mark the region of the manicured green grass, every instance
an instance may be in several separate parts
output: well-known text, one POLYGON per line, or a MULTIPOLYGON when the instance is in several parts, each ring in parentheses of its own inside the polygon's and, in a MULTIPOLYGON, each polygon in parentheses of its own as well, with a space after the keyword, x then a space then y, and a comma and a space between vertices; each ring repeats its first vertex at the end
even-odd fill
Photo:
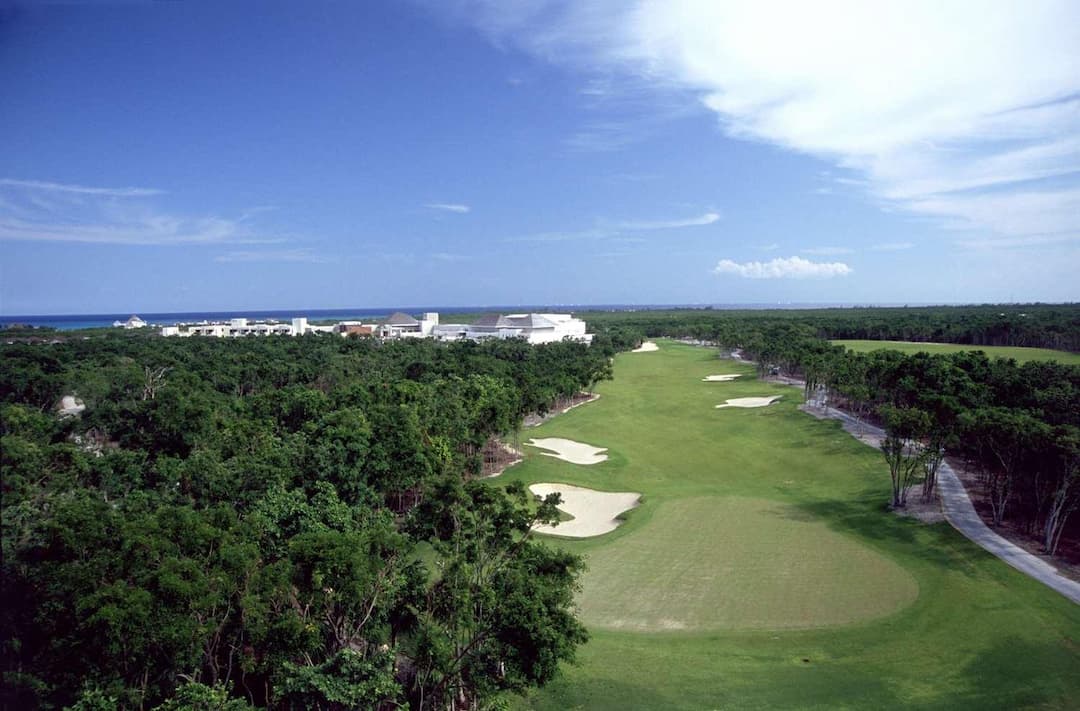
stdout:
POLYGON ((885 616, 913 602, 919 590, 913 577, 893 561, 828 528, 823 521, 788 504, 737 497, 699 497, 663 502, 645 529, 617 541, 593 556, 579 601, 583 619, 590 627, 642 631, 754 628, 772 629, 817 627, 885 616))
POLYGON ((901 341, 851 340, 835 340, 831 343, 844 346, 855 352, 868 352, 887 349, 896 350, 909 354, 920 352, 935 354, 953 353, 968 350, 977 350, 985 352, 989 358, 1012 358, 1021 363, 1034 360, 1049 360, 1070 365, 1080 365, 1080 354, 1041 348, 990 346, 976 346, 942 343, 925 343, 901 341))
POLYGON ((525 462, 493 481, 559 481, 606 490, 643 492, 645 500, 614 533, 578 541, 549 539, 552 544, 585 555, 589 564, 580 598, 581 613, 593 637, 559 679, 517 705, 536 709, 721 708, 1075 708, 1080 695, 1080 608, 977 548, 945 524, 928 526, 887 513, 888 475, 881 455, 845 434, 836 422, 816 420, 798 411, 799 389, 754 382, 751 367, 717 360, 712 350, 664 342, 658 353, 624 354, 617 357, 614 381, 600 385, 601 398, 525 433, 528 437, 565 437, 609 448, 610 460, 594 466, 578 466, 527 451, 525 462), (762 409, 712 409, 727 398, 782 394, 782 401, 762 409), (705 374, 745 372, 742 382, 702 383, 705 374))

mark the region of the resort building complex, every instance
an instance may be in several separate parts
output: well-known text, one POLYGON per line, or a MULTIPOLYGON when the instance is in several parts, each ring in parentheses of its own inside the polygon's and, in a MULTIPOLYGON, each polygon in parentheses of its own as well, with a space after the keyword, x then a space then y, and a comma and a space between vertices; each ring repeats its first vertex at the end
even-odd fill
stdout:
POLYGON ((433 338, 439 340, 469 340, 521 338, 533 344, 556 342, 566 339, 590 343, 594 335, 586 333, 586 323, 570 314, 542 313, 514 314, 485 314, 471 323, 440 324, 439 314, 435 312, 424 312, 419 319, 402 312, 396 312, 380 322, 343 321, 328 325, 311 325, 306 317, 293 318, 290 322, 254 321, 244 318, 236 318, 219 322, 203 322, 163 326, 160 332, 162 336, 183 337, 197 336, 234 337, 277 335, 297 336, 312 333, 337 333, 343 336, 372 336, 385 339, 412 338, 433 338))

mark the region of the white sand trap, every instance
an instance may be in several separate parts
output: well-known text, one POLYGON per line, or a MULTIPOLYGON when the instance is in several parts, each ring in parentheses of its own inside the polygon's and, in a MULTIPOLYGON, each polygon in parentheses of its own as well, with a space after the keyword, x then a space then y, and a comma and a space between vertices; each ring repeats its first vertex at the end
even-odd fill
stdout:
POLYGON ((642 343, 639 347, 629 352, 634 353, 651 352, 658 351, 659 349, 656 343, 648 341, 642 343))
POLYGON ((780 399, 781 396, 771 396, 767 397, 750 397, 729 399, 723 404, 715 406, 717 409, 733 407, 740 408, 757 408, 767 406, 780 399))
POLYGON ((527 445, 551 451, 540 454, 556 458, 572 463, 584 465, 593 465, 607 460, 608 456, 602 453, 607 451, 607 448, 600 448, 563 438, 531 438, 527 445))
POLYGON ((719 375, 710 375, 703 378, 703 382, 730 382, 742 376, 739 374, 721 374, 719 375))
POLYGON ((529 491, 542 498, 553 492, 559 492, 562 496, 562 502, 558 507, 575 518, 561 522, 556 526, 540 524, 533 528, 537 532, 569 537, 588 537, 601 535, 616 529, 621 522, 615 519, 620 514, 637 506, 641 495, 633 492, 604 492, 565 484, 539 483, 529 486, 529 491))

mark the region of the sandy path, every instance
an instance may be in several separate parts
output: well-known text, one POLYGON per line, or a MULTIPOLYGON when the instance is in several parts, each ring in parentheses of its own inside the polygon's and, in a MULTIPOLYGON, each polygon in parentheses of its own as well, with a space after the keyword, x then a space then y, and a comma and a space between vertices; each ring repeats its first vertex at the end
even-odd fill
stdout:
POLYGON ((563 438, 533 438, 525 445, 551 451, 541 453, 542 455, 552 457, 576 464, 585 465, 591 465, 601 463, 609 458, 605 453, 608 448, 601 448, 563 438))
POLYGON ((730 382, 742 376, 739 374, 721 374, 719 375, 710 375, 703 378, 703 382, 730 382))
POLYGON ((557 526, 542 524, 535 526, 533 530, 542 533, 579 538, 597 536, 614 530, 621 523, 615 518, 620 514, 637 506, 641 495, 633 492, 604 492, 566 484, 538 483, 529 486, 529 490, 537 496, 544 497, 550 493, 559 492, 563 498, 559 508, 574 517, 572 520, 560 522, 557 526))
POLYGON ((639 347, 635 349, 630 351, 631 353, 654 352, 660 350, 655 342, 647 341, 642 343, 639 347))
POLYGON ((724 404, 715 406, 718 409, 733 407, 738 408, 757 408, 767 406, 780 399, 781 396, 770 396, 766 397, 749 397, 729 399, 724 404))

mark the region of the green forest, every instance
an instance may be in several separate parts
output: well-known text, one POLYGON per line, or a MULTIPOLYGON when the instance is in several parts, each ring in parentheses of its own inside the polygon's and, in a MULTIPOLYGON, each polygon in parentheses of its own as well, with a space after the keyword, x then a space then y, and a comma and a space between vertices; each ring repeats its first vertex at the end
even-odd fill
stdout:
POLYGON ((887 340, 953 343, 980 346, 1011 346, 1044 348, 1080 352, 1080 305, 1025 304, 1019 305, 944 306, 923 307, 720 310, 709 308, 669 310, 598 311, 579 314, 594 328, 603 331, 629 332, 640 337, 684 337, 714 341, 749 327, 761 328, 774 324, 800 324, 819 338, 887 340))
POLYGON ((563 343, 534 347, 520 341, 444 344, 415 340, 396 342, 319 337, 233 340, 153 338, 119 335, 47 345, 5 345, 0 395, 3 406, 3 707, 8 708, 414 708, 475 707, 504 691, 545 683, 588 636, 569 610, 581 561, 531 540, 532 523, 557 519, 556 497, 537 506, 521 487, 497 488, 475 481, 481 449, 491 436, 512 434, 527 413, 543 413, 553 404, 610 377, 611 345, 563 343), (55 404, 71 392, 87 405, 81 416, 57 417, 55 404))

